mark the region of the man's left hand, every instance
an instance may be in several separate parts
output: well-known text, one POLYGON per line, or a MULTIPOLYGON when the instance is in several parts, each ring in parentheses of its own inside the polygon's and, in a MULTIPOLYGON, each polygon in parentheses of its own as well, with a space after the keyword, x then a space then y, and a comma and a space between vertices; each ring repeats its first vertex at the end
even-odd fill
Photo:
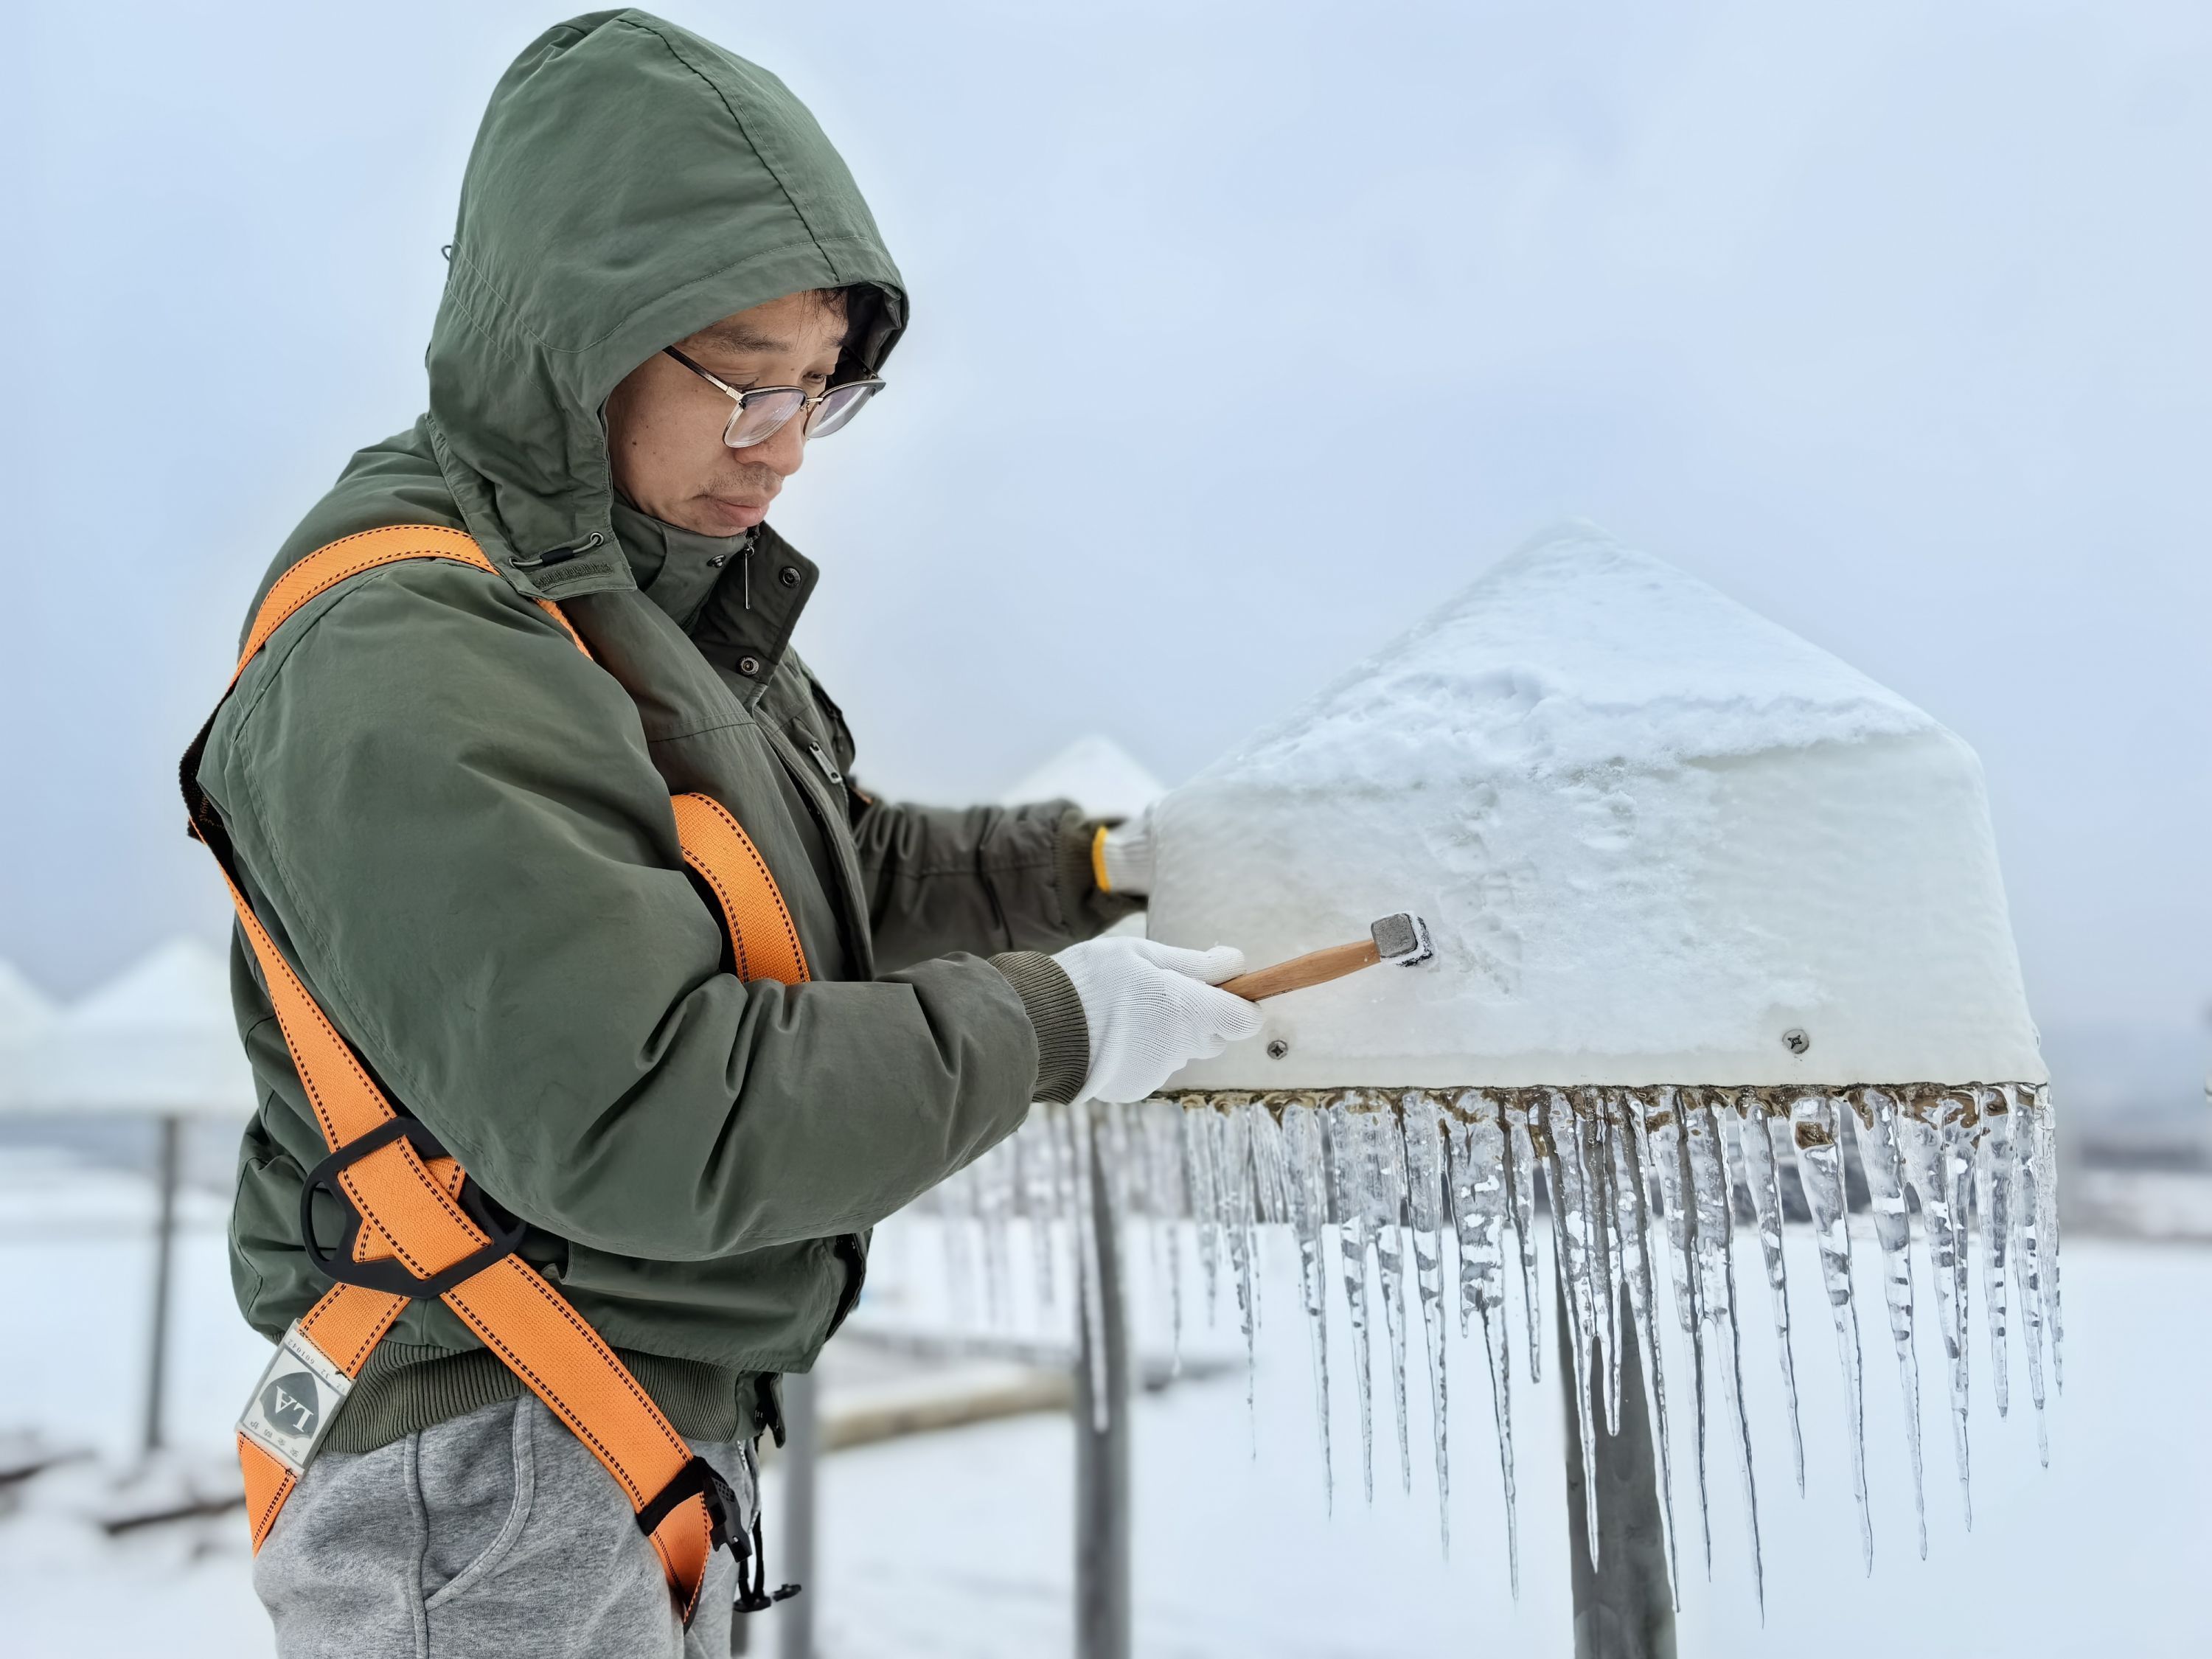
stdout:
POLYGON ((1154 877, 1153 810, 1149 806, 1136 817, 1112 828, 1102 828, 1094 851, 1094 870, 1101 891, 1146 897, 1152 893, 1154 877))

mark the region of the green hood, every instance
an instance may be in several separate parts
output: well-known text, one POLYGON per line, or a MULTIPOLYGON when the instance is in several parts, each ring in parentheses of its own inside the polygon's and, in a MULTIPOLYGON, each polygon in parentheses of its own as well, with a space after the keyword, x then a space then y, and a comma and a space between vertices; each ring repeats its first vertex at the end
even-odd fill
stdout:
POLYGON ((428 350, 430 440, 471 532, 522 591, 556 599, 633 585, 610 521, 613 498, 602 411, 611 388, 655 351, 726 315, 803 289, 867 284, 880 296, 856 321, 848 367, 872 374, 888 354, 907 318, 903 283, 848 170, 811 116, 775 76, 650 14, 629 10, 587 15, 552 27, 520 55, 495 88, 466 171, 446 289, 428 350))

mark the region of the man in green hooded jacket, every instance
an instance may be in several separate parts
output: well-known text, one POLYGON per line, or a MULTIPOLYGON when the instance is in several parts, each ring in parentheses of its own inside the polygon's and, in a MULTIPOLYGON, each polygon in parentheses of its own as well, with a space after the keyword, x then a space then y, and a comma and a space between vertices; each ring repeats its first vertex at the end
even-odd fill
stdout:
MULTIPOLYGON (((846 721, 789 645, 818 570, 763 521, 808 441, 854 418, 907 320, 905 289, 847 171, 807 112, 773 76, 649 15, 621 11, 561 24, 527 47, 495 88, 471 160, 428 362, 429 410, 410 429, 360 452, 273 560, 262 589, 319 546, 378 526, 428 524, 466 532, 496 569, 419 559, 355 575, 304 605, 251 660, 210 731, 196 777, 221 819, 245 897, 324 1012, 383 1084, 528 1231, 520 1252, 615 1350, 670 1420, 752 1503, 750 1443, 779 1426, 775 1377, 808 1366, 860 1293, 869 1228, 1018 1127, 1033 1100, 1141 1097, 1182 1064, 1257 1030, 1251 1006, 1216 988, 1242 958, 1090 936, 1141 902, 1151 872, 1144 823, 1107 833, 1066 803, 957 811, 893 805, 860 789, 846 721), (687 791, 711 795, 749 832, 788 906, 813 977, 796 987, 734 975, 718 913, 686 873, 669 800, 687 791), (591 652, 583 656, 537 600, 553 599, 591 652)), ((626 1500, 580 1445, 444 1304, 413 1300, 372 1354, 256 1563, 285 1655, 723 1652, 733 1568, 720 1561, 687 1632, 626 1500)), ((232 1231, 233 1279, 246 1317, 273 1340, 325 1291, 299 1237, 302 1176, 326 1152, 252 955, 234 952, 234 1000, 263 1099, 245 1140, 232 1231)))

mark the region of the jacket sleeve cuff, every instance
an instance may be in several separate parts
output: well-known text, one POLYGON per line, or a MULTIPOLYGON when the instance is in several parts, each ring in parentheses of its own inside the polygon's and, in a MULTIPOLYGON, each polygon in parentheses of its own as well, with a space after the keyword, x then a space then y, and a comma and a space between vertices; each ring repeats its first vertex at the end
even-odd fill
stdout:
POLYGON ((1117 921, 1146 908, 1143 896, 1111 892, 1100 888, 1094 866, 1093 850, 1098 829, 1120 820, 1087 817, 1073 806, 1063 813, 1055 842, 1055 878, 1062 911, 1073 938, 1090 938, 1117 921))
POLYGON ((1047 954, 1019 951, 995 955, 988 959, 1019 995, 1036 1034, 1039 1054, 1034 1101, 1064 1104, 1074 1099, 1088 1074, 1091 1057, 1088 1028, 1081 1001, 1066 972, 1047 954))

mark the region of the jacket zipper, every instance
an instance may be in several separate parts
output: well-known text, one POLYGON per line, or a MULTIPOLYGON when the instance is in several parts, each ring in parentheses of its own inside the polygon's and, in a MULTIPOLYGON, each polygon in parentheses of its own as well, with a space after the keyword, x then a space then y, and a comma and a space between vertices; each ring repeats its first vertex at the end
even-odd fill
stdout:
POLYGON ((852 847, 849 824, 835 819, 815 770, 803 761, 795 744, 771 717, 757 722, 811 809, 842 877, 843 903, 838 907, 848 951, 857 971, 866 977, 873 977, 874 960, 866 927, 866 909, 864 884, 852 847))
MULTIPOLYGON (((796 746, 773 719, 759 722, 811 811, 843 880, 845 903, 839 908, 848 956, 863 975, 873 976, 874 961, 867 934, 860 875, 851 848, 849 825, 833 823, 827 802, 798 760, 796 746)), ((866 1280, 866 1255, 857 1235, 840 1235, 832 1241, 832 1254, 844 1269, 844 1279, 823 1340, 839 1329, 858 1303, 866 1280)), ((843 777, 818 743, 809 738, 805 744, 826 780, 842 790, 843 777)))

